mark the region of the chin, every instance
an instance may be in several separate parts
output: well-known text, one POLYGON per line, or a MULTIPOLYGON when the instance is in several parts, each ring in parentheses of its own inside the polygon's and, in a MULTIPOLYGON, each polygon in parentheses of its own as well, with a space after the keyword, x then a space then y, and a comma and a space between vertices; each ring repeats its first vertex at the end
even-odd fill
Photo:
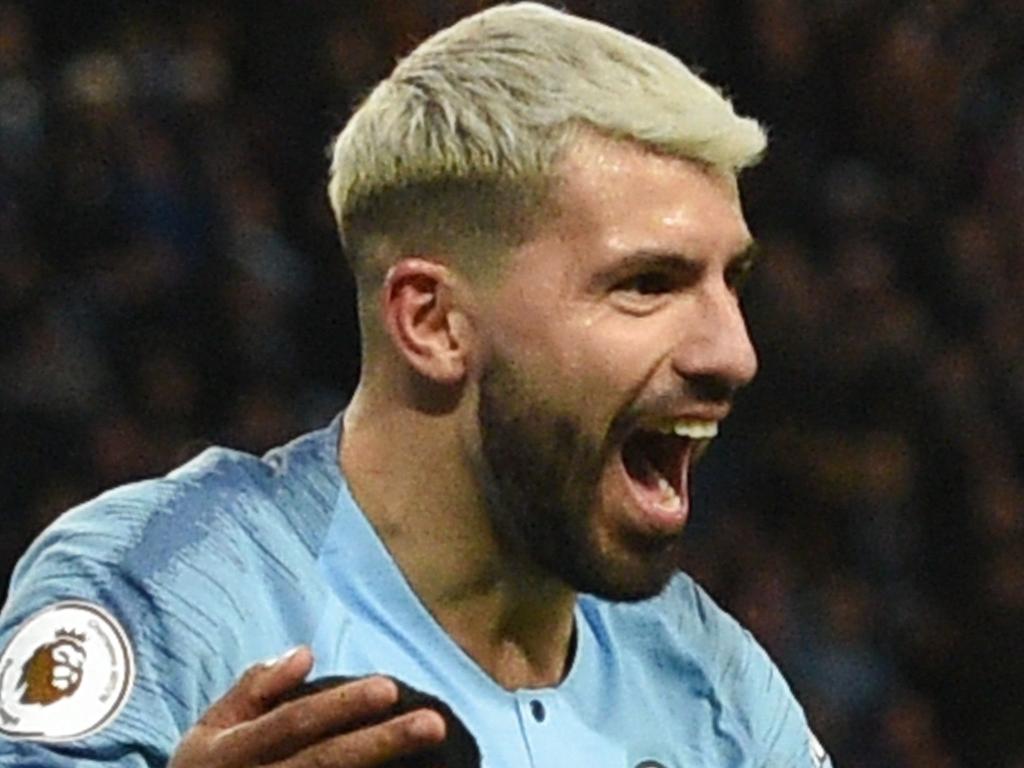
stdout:
POLYGON ((577 556, 561 562, 556 574, 575 591, 592 595, 598 598, 614 602, 637 602, 653 598, 660 594, 679 571, 679 542, 678 537, 652 545, 649 541, 645 547, 630 547, 628 551, 614 554, 605 553, 598 554, 595 547, 585 554, 578 552, 577 556))
POLYGON ((663 591, 676 573, 678 569, 674 569, 670 572, 665 574, 659 574, 657 578, 641 578, 621 579, 614 581, 607 579, 589 584, 584 584, 574 587, 577 592, 588 594, 603 600, 611 602, 639 602, 656 597, 663 591))

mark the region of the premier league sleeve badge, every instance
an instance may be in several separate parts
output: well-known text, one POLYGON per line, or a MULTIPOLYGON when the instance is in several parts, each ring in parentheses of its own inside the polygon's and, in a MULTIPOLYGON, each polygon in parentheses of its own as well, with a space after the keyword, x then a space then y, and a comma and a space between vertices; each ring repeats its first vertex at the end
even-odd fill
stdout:
POLYGON ((27 619, 15 633, 0 656, 0 735, 13 739, 59 742, 80 739, 99 731, 115 718, 126 702, 134 680, 134 656, 127 633, 113 616, 95 604, 81 601, 65 601, 50 606, 27 619))

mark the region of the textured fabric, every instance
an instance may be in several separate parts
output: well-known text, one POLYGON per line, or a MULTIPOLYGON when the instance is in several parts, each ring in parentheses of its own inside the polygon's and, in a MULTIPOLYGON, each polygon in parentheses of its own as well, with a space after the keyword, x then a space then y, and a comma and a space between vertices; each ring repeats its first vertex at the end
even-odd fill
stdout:
POLYGON ((816 768, 830 763, 814 756, 804 715, 774 665, 751 637, 683 573, 658 598, 620 605, 581 595, 576 608, 576 652, 567 678, 555 688, 508 691, 495 684, 446 634, 416 597, 352 497, 336 463, 340 419, 261 458, 222 449, 208 450, 167 477, 121 487, 65 514, 30 548, 15 571, 9 599, 0 616, 0 648, 4 648, 27 617, 59 600, 74 599, 97 603, 120 621, 134 644, 137 676, 126 707, 105 729, 78 741, 53 744, 0 738, 0 766, 163 766, 184 732, 252 663, 274 657, 297 644, 310 644, 317 660, 313 675, 389 673, 445 700, 478 738, 485 768, 656 768, 816 768))

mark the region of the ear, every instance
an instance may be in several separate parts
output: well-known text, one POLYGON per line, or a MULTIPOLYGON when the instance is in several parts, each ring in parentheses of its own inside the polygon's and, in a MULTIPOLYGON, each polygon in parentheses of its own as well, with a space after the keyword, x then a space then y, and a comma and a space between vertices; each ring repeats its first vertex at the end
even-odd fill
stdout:
POLYGON ((435 383, 448 385, 460 383, 467 373, 470 340, 469 326, 462 310, 455 302, 455 276, 446 266, 420 258, 406 258, 391 268, 385 278, 382 312, 386 329, 399 353, 414 370, 435 383))

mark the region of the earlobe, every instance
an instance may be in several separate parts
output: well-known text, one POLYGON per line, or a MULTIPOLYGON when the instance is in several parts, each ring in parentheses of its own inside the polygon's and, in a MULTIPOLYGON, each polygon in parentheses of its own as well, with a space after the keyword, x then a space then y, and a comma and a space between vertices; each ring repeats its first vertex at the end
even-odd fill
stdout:
POLYGON ((403 260, 391 268, 386 276, 382 300, 382 310, 387 331, 400 356, 418 373, 436 383, 450 385, 459 383, 464 377, 467 369, 466 358, 468 338, 465 332, 465 319, 454 302, 453 276, 448 267, 422 259, 410 258, 403 260))

